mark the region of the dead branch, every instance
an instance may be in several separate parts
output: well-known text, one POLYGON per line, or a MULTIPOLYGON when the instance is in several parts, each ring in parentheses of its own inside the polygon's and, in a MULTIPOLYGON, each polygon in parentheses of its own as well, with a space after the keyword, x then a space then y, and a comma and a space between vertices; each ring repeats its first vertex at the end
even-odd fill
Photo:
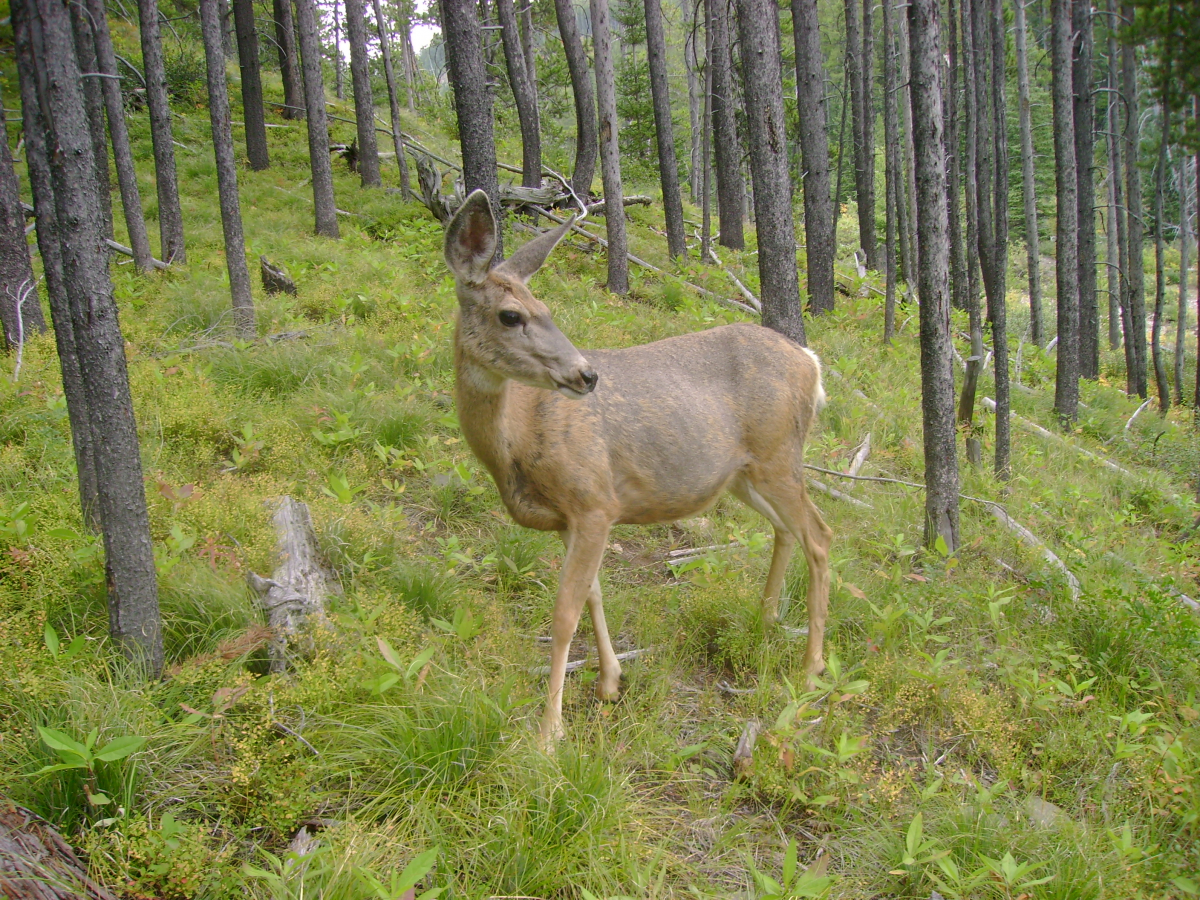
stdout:
MULTIPOLYGON (((1060 445, 1068 448, 1105 466, 1110 469, 1128 477, 1134 477, 1132 472, 1111 461, 1073 443, 1060 436, 1053 433, 1031 421, 1019 416, 1014 412, 1010 412, 1011 419, 1024 429, 1060 445)), ((991 398, 985 397, 981 400, 985 407, 994 413, 996 409, 995 401, 991 398)))
MULTIPOLYGON (((632 650, 616 655, 616 659, 621 663, 657 651, 657 645, 645 648, 632 650)), ((588 658, 567 663, 565 671, 569 673, 576 671, 594 663, 594 659, 588 658)), ((550 666, 539 666, 531 669, 531 674, 538 676, 545 676, 550 674, 550 666)))
MULTIPOLYGON (((122 254, 132 257, 134 254, 132 249, 121 244, 111 239, 106 239, 106 245, 111 249, 122 254)), ((170 267, 169 263, 156 259, 152 258, 151 262, 153 267, 157 269, 164 270, 170 267)))
POLYGON ((989 507, 998 521, 1018 536, 1022 542, 1041 552, 1043 557, 1063 574, 1071 592, 1072 600, 1077 601, 1081 593, 1080 583, 1058 556, 1051 551, 1046 545, 1029 530, 1017 522, 999 504, 989 503, 989 507))

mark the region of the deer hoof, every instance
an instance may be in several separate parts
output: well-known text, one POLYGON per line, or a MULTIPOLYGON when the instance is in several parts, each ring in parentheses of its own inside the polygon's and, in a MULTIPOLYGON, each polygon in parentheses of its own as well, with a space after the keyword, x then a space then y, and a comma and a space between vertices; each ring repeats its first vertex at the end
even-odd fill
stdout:
POLYGON ((597 699, 604 702, 616 702, 619 698, 619 677, 614 679, 609 683, 601 678, 596 681, 594 691, 597 699))

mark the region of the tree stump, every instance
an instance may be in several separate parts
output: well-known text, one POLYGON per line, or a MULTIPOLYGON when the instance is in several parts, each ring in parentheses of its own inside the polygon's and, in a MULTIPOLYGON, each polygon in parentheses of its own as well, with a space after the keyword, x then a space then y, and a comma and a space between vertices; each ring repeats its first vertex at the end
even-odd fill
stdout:
POLYGON ((293 296, 297 295, 297 289, 295 284, 284 268, 272 264, 265 256, 260 255, 261 279, 265 290, 268 295, 283 293, 293 296))
POLYGON ((0 895, 11 900, 117 900, 113 894, 87 876, 86 867, 63 838, 44 820, 32 812, 14 804, 7 797, 0 796, 0 895))

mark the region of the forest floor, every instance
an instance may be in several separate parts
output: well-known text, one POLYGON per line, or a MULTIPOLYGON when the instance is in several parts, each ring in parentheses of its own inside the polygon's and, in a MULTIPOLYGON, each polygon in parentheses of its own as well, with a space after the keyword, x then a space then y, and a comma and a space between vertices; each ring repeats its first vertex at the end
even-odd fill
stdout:
MULTIPOLYGON (((511 524, 488 477, 461 440, 452 403, 454 289, 441 257, 441 226, 420 206, 359 182, 335 162, 341 241, 313 238, 303 124, 270 129, 272 168, 239 173, 248 254, 286 266, 300 287, 298 297, 256 295, 259 339, 233 339, 206 109, 177 118, 189 259, 186 269, 146 277, 114 264, 159 567, 168 670, 160 684, 136 681, 108 642, 101 546, 81 525, 66 412, 51 338, 30 343, 17 381, 8 356, 0 382, 0 791, 48 818, 87 855, 94 876, 129 897, 399 898, 410 860, 444 897, 892 897, 1184 898, 1200 892, 1200 619, 1177 594, 1200 596, 1193 478, 1199 467, 1190 410, 1163 418, 1123 394, 1119 353, 1106 352, 1100 382, 1084 384, 1079 426, 1062 441, 1013 427, 1013 477, 1007 483, 963 464, 963 494, 997 502, 1055 553, 1082 586, 1075 598, 1061 571, 1002 525, 989 504, 964 498, 959 554, 922 551, 923 492, 902 485, 814 476, 870 507, 814 494, 835 535, 826 686, 803 693, 803 603, 790 602, 781 627, 763 630, 757 603, 771 553, 768 523, 731 500, 679 526, 616 528, 601 576, 617 650, 652 650, 627 663, 620 702, 596 703, 587 669, 569 677, 564 704, 568 738, 551 757, 536 747, 549 619, 562 549, 556 538, 511 524), (275 568, 269 499, 291 494, 309 503, 322 551, 343 586, 309 658, 286 676, 269 676, 258 607, 245 576, 275 568), (48 728, 101 754, 88 766, 35 773, 64 759, 45 740, 48 728), (730 757, 748 721, 763 724, 752 764, 735 780, 730 757), (103 748, 132 737, 137 752, 105 763, 103 748), (711 548, 672 564, 678 548, 711 548)), ((807 449, 810 464, 843 470, 869 433, 871 450, 861 474, 921 482, 923 469, 916 308, 901 308, 895 342, 882 344, 883 306, 844 258, 837 312, 807 322, 810 344, 825 360, 828 403, 807 449)), ((631 345, 744 318, 682 287, 678 277, 738 296, 719 269, 667 264, 658 208, 631 208, 631 250, 675 273, 665 278, 634 270, 628 298, 603 291, 604 255, 571 237, 531 284, 580 348, 631 345)), ((1014 410, 1051 430, 1054 360, 1020 339, 1026 319, 1014 284, 1009 318, 1020 359, 1014 410)), ((132 115, 145 199, 154 197, 145 116, 132 115)), ((753 248, 722 257, 755 290, 753 248)), ((789 576, 788 595, 802 597, 807 576, 801 560, 789 576)), ((966 319, 955 315, 959 352, 967 356, 966 319)), ((585 617, 572 658, 592 647, 585 617)), ((992 417, 978 416, 988 461, 992 417)))

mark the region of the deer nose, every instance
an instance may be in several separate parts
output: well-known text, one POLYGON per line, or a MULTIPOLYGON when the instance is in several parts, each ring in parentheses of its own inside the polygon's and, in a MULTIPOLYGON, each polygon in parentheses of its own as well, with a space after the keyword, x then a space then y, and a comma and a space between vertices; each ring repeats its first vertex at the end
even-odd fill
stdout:
POLYGON ((598 381, 598 375, 594 370, 586 369, 581 374, 581 378, 588 392, 590 392, 595 389, 598 381))

